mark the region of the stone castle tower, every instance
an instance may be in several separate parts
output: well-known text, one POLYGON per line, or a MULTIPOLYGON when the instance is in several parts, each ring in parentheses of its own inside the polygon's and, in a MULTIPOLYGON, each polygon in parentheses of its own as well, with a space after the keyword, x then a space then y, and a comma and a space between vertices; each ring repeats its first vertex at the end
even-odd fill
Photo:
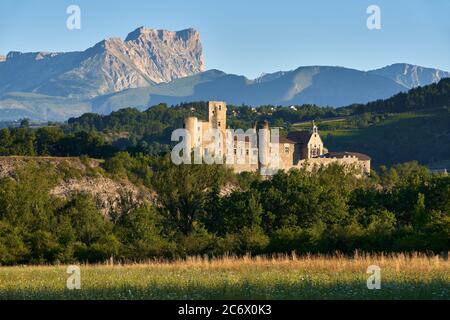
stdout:
POLYGON ((371 168, 371 160, 369 156, 360 153, 350 152, 330 152, 325 148, 317 127, 314 122, 311 130, 297 131, 290 132, 287 137, 281 137, 277 139, 273 136, 267 121, 256 123, 252 130, 258 136, 255 145, 247 135, 241 142, 236 135, 228 137, 227 132, 227 107, 225 102, 210 101, 208 107, 208 121, 202 121, 195 117, 189 117, 185 119, 184 126, 190 134, 189 149, 199 151, 202 156, 207 155, 224 159, 226 164, 231 166, 235 172, 251 171, 272 172, 279 170, 289 170, 293 168, 304 168, 311 170, 317 167, 326 166, 336 163, 345 167, 357 169, 361 175, 369 175, 371 168), (222 139, 211 148, 212 140, 208 140, 206 133, 211 129, 216 129, 220 131, 222 139), (229 162, 230 159, 239 161, 229 162), (227 142, 227 138, 232 140, 227 142))
POLYGON ((226 132, 226 119, 227 107, 225 102, 210 101, 208 105, 208 121, 202 121, 195 117, 189 117, 185 119, 184 124, 185 129, 190 133, 191 140, 188 144, 189 149, 198 148, 203 155, 208 153, 210 151, 206 147, 207 144, 211 142, 204 139, 205 133, 212 129, 217 129, 221 132, 223 139, 220 143, 219 157, 225 155, 226 149, 225 151, 226 142, 225 144, 226 132))
POLYGON ((225 135, 226 129, 226 119, 227 107, 225 103, 226 102, 222 102, 210 101, 208 106, 209 112, 209 117, 208 117, 211 128, 215 129, 219 129, 221 132, 222 130, 225 135))

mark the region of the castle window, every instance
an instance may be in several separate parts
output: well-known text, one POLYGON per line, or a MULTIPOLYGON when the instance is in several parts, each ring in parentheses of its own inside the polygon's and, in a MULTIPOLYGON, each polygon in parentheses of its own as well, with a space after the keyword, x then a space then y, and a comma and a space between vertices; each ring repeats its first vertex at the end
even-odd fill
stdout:
POLYGON ((285 146, 285 153, 289 153, 290 151, 290 150, 289 146, 285 146))
POLYGON ((246 155, 249 156, 249 150, 247 148, 246 153, 246 155))
POLYGON ((234 155, 237 155, 237 149, 234 149, 234 155))
POLYGON ((221 127, 221 122, 218 122, 218 127, 221 127))
POLYGON ((219 106, 219 111, 221 111, 221 106, 219 106))

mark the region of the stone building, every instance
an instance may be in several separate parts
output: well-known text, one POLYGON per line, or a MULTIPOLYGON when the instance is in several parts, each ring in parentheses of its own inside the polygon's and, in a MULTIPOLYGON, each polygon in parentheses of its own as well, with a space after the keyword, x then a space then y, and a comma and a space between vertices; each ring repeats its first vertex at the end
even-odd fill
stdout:
POLYGON ((267 121, 258 123, 245 132, 232 132, 227 129, 226 119, 227 107, 225 102, 209 101, 208 121, 202 121, 195 117, 189 117, 185 119, 184 126, 189 134, 187 145, 188 150, 194 151, 203 156, 209 155, 221 160, 227 165, 232 167, 235 172, 254 171, 260 170, 264 174, 269 174, 281 170, 287 171, 293 168, 303 168, 310 170, 335 163, 344 166, 349 169, 355 169, 360 175, 369 175, 371 170, 371 158, 364 154, 353 152, 331 152, 326 149, 320 136, 317 126, 313 123, 311 130, 303 131, 296 131, 289 133, 287 137, 279 137, 270 129, 267 121), (212 138, 207 132, 212 129, 216 129, 220 133, 216 138, 212 138))

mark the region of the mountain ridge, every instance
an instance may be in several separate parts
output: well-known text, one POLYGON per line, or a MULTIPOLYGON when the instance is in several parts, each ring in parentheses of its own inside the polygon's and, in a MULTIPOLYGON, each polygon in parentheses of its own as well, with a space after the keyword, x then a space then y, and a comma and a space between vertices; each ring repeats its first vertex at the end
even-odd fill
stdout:
POLYGON ((184 102, 206 100, 223 100, 235 105, 245 104, 256 106, 268 104, 277 105, 290 105, 313 104, 325 106, 338 107, 386 98, 415 87, 434 83, 445 77, 450 77, 450 72, 403 63, 398 63, 377 69, 365 71, 344 67, 316 65, 299 67, 294 70, 265 73, 253 80, 241 75, 229 74, 216 69, 206 70, 200 34, 193 28, 176 31, 139 27, 128 34, 125 39, 114 37, 102 40, 84 51, 66 52, 23 52, 11 51, 5 56, 0 56, 0 120, 15 120, 26 117, 35 120, 64 121, 85 112, 107 113, 128 107, 143 109, 159 103, 176 104, 184 102))
POLYGON ((244 76, 231 74, 215 69, 176 79, 170 82, 129 89, 97 96, 87 99, 79 99, 75 97, 54 97, 42 94, 13 92, 0 96, 0 119, 9 120, 16 120, 25 117, 38 120, 64 121, 71 117, 75 117, 87 112, 106 114, 122 108, 133 107, 141 110, 146 109, 153 105, 164 103, 171 105, 192 101, 223 100, 235 105, 245 104, 257 106, 266 104, 281 105, 292 105, 311 104, 338 107, 388 98, 398 93, 408 91, 406 86, 384 76, 348 68, 324 66, 312 66, 308 67, 300 67, 292 71, 279 72, 274 76, 270 74, 261 79, 249 79, 244 76))
POLYGON ((354 103, 365 103, 370 101, 388 97, 408 89, 387 78, 348 68, 323 66, 312 66, 310 67, 300 67, 292 71, 282 72, 268 80, 268 78, 251 80, 243 76, 228 74, 218 70, 211 70, 192 76, 175 80, 170 83, 166 83, 146 88, 130 89, 110 96, 99 104, 94 104, 93 111, 104 114, 117 110, 124 101, 128 101, 130 106, 134 106, 141 109, 160 103, 175 104, 188 101, 213 100, 224 100, 231 104, 238 105, 243 103, 256 106, 266 104, 282 105, 309 104, 327 105, 336 107, 348 105, 354 103))
POLYGON ((46 52, 37 52, 25 53, 13 51, 9 53, 0 67, 0 94, 17 91, 22 92, 31 92, 53 96, 78 97, 87 98, 136 87, 147 86, 191 75, 205 70, 202 46, 199 33, 191 28, 175 32, 164 30, 157 30, 140 27, 129 34, 125 40, 115 37, 102 40, 84 51, 50 53, 46 52))
POLYGON ((376 74, 389 78, 406 87, 410 89, 417 87, 439 82, 441 79, 450 77, 450 72, 443 71, 438 69, 409 64, 405 63, 395 63, 381 68, 368 71, 369 73, 376 74))

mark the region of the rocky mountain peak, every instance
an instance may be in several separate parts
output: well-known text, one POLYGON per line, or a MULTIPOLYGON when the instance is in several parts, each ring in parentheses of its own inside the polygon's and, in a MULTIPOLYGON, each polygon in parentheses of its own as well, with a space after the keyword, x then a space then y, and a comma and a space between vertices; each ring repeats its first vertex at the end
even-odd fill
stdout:
POLYGON ((200 40, 200 36, 198 32, 194 29, 190 28, 178 31, 170 31, 162 29, 153 29, 142 27, 140 27, 128 34, 125 40, 125 42, 131 41, 135 41, 141 38, 146 38, 148 39, 153 38, 158 38, 161 40, 165 40, 176 39, 184 41, 200 40))
POLYGON ((389 78, 393 80, 399 84, 404 86, 409 89, 438 82, 444 78, 450 77, 450 73, 442 70, 403 63, 396 63, 391 65, 378 69, 370 71, 368 72, 375 74, 383 76, 389 78))
MULTIPOLYGON (((129 68, 129 73, 122 76, 131 77, 135 83, 126 84, 129 81, 121 79, 119 88, 114 87, 114 92, 129 87, 129 88, 157 83, 169 82, 175 79, 192 75, 201 72, 205 70, 203 51, 199 33, 194 29, 191 28, 175 32, 174 31, 150 29, 140 27, 129 34, 124 41, 118 38, 112 38, 107 40, 102 45, 115 63, 126 63, 129 68)), ((122 71, 125 68, 119 67, 122 71)))
POLYGON ((104 94, 121 91, 127 89, 154 85, 193 75, 204 71, 205 67, 202 46, 199 33, 194 29, 187 29, 176 32, 172 31, 149 29, 140 27, 129 34, 125 40, 118 38, 111 38, 103 40, 83 52, 56 53, 36 52, 32 53, 10 52, 5 59, 0 61, 6 61, 0 71, 0 93, 11 91, 21 91, 26 90, 52 96, 88 97, 89 98, 104 94))

